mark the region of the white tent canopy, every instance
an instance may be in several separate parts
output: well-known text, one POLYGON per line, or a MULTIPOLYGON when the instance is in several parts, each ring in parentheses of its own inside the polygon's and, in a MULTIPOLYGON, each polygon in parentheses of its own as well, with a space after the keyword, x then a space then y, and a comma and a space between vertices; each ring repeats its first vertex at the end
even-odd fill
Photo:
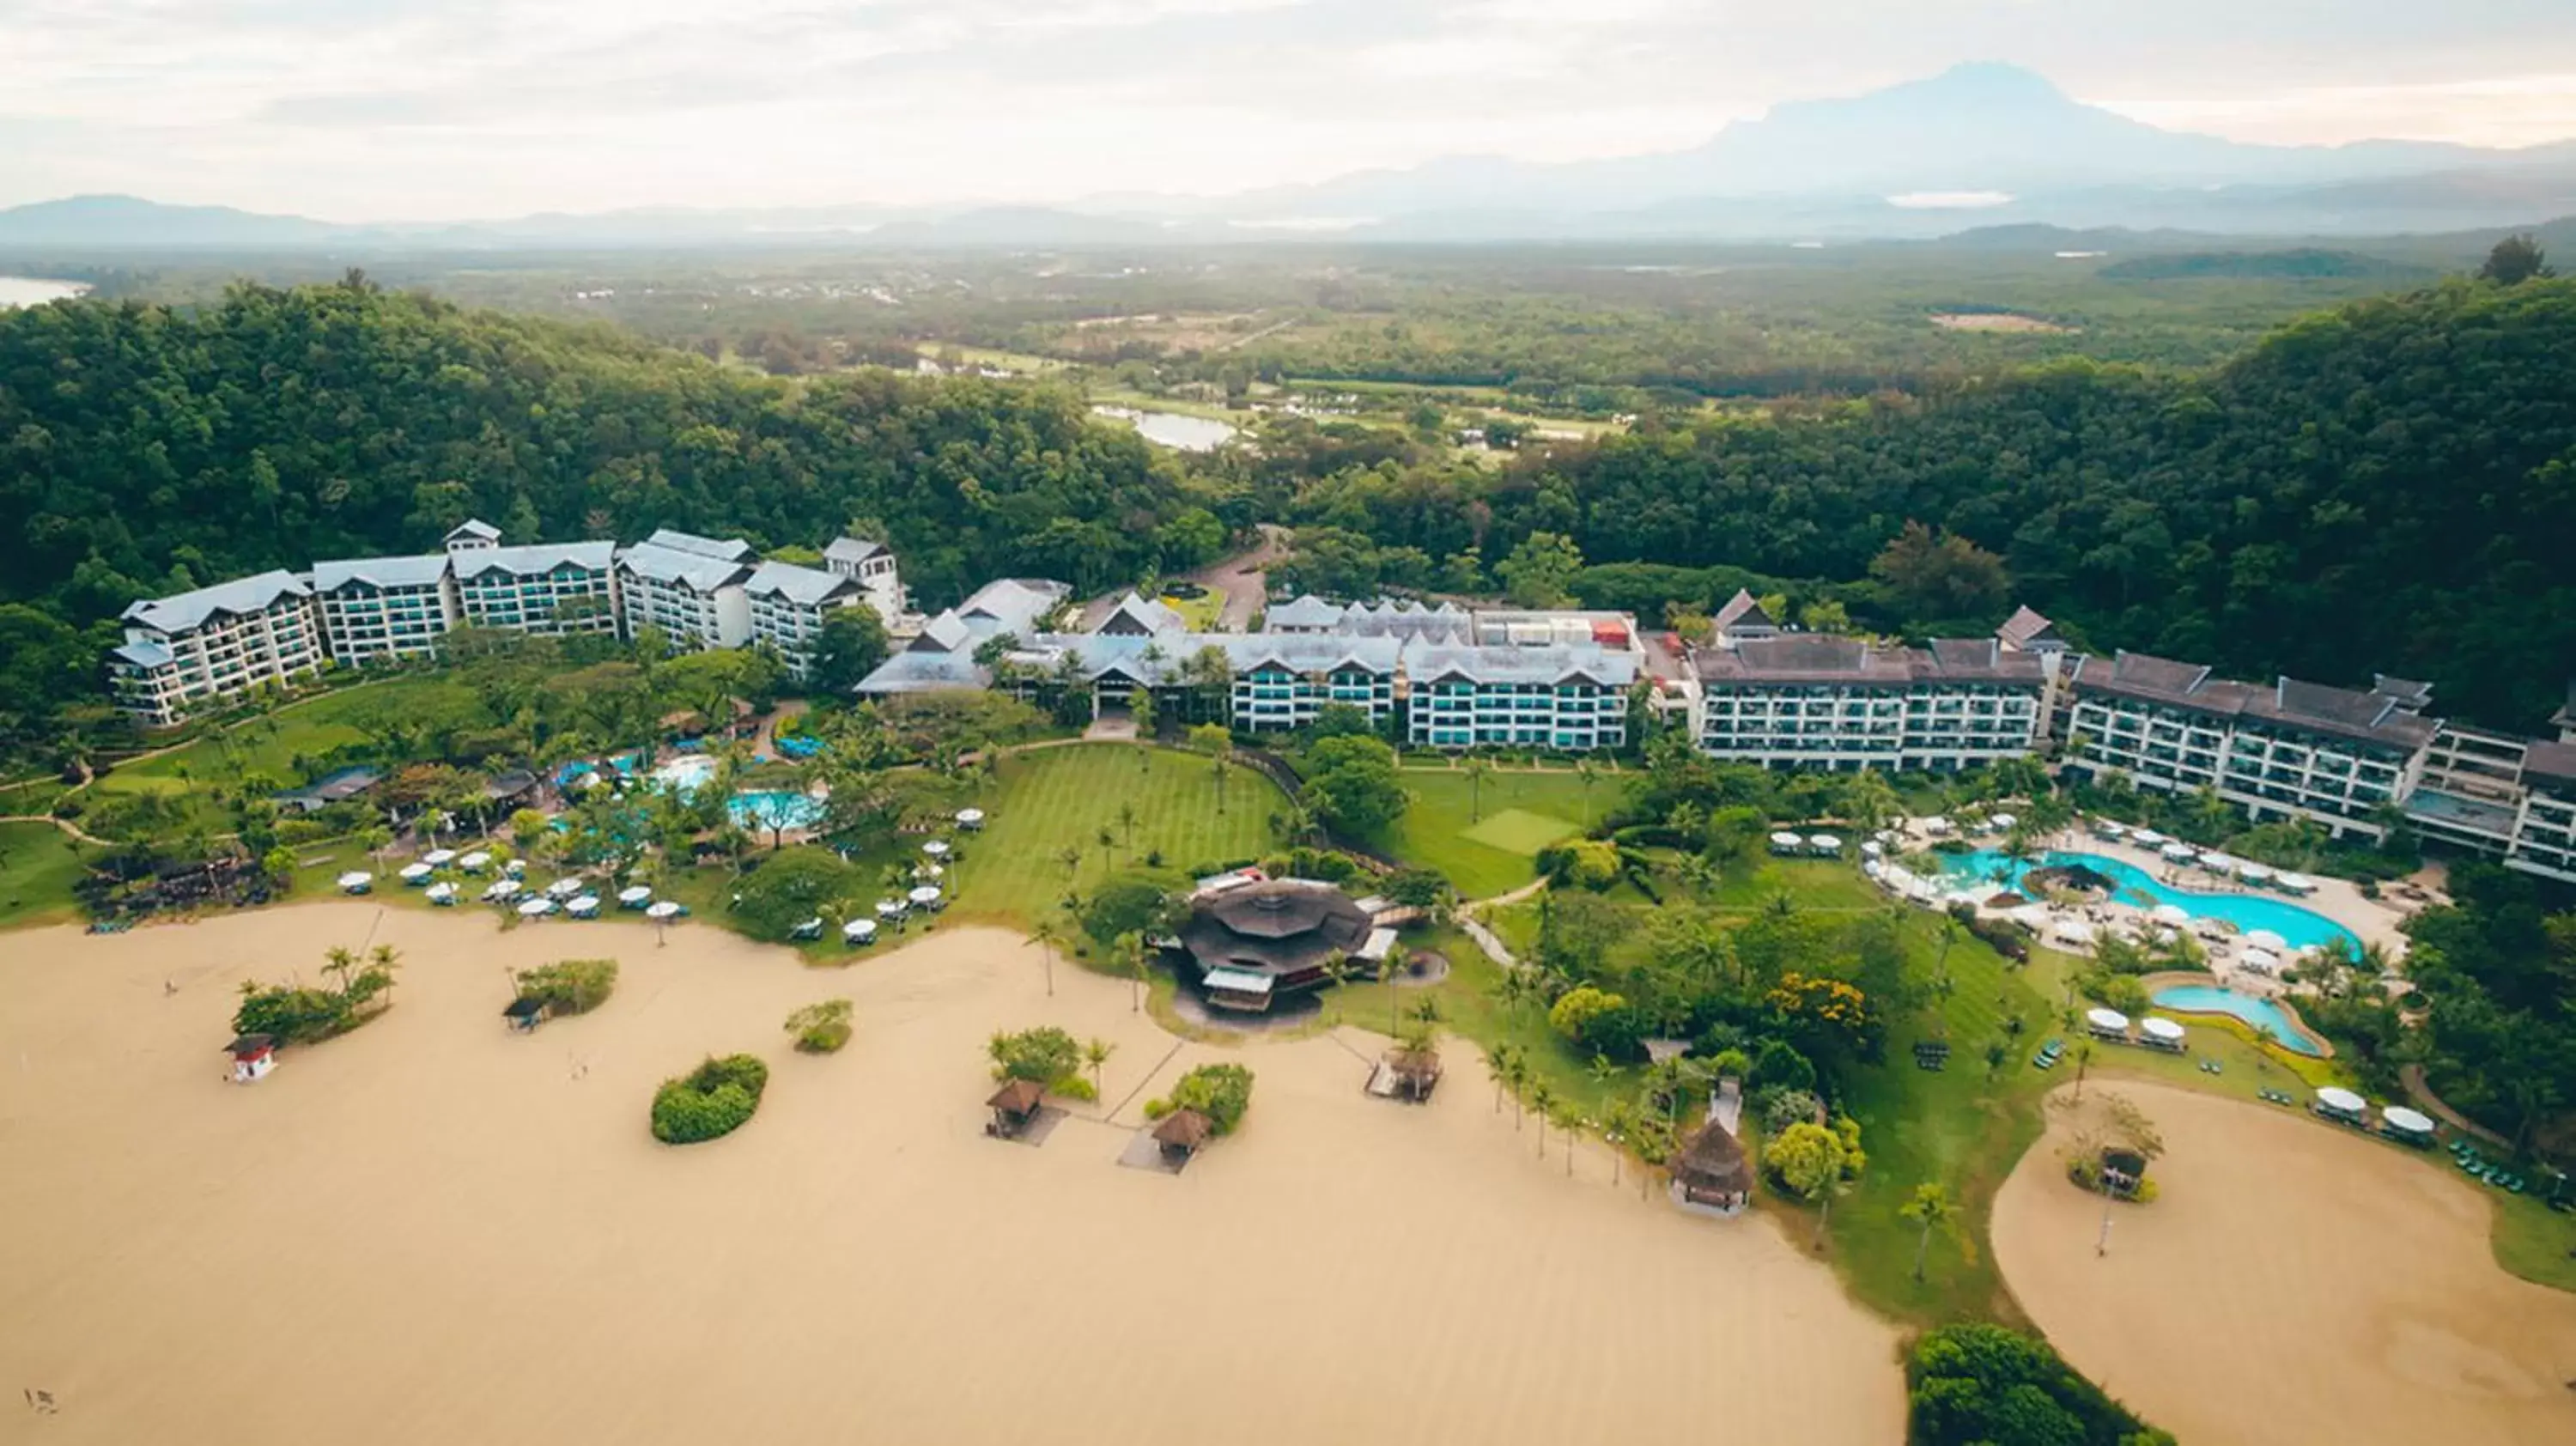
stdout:
POLYGON ((2242 966, 2255 972, 2269 974, 2277 970, 2281 962, 2278 956, 2267 950, 2248 947, 2240 957, 2242 966))
POLYGON ((2237 875, 2248 882, 2262 882, 2273 878, 2273 871, 2267 866, 2254 862, 2242 862, 2237 867, 2237 875))
POLYGON ((437 848, 429 851, 422 856, 422 862, 434 868, 442 866, 454 861, 458 855, 453 849, 437 848))
POLYGON ((563 878, 550 883, 546 890, 548 896, 559 900, 577 896, 583 892, 586 886, 583 880, 576 878, 563 878))
POLYGON ((585 894, 574 898, 565 906, 568 913, 578 917, 586 917, 596 913, 600 906, 600 899, 593 895, 585 894))
POLYGON ((515 880, 503 879, 494 882, 483 890, 482 899, 491 902, 505 902, 520 892, 520 886, 515 880))
POLYGON ((338 876, 337 885, 344 890, 352 890, 363 889, 372 884, 373 876, 365 871, 350 871, 338 876))
POLYGON ((629 906, 640 906, 650 901, 653 892, 649 886, 639 884, 630 886, 620 891, 617 897, 620 903, 629 906))
POLYGON ((433 866, 424 861, 405 865, 399 872, 399 877, 406 880, 426 879, 433 871, 433 866))
POLYGON ((880 899, 874 907, 876 914, 886 918, 899 918, 906 912, 907 906, 901 899, 880 899))
POLYGON ((2159 846, 2169 842, 2166 836, 2151 828, 2138 828, 2131 835, 2132 841, 2142 846, 2159 846))
POLYGON ((2087 1026, 2097 1031, 2111 1033, 2124 1033, 2129 1025, 2129 1020, 2124 1014, 2106 1007, 2094 1007, 2086 1013, 2087 1026))
POLYGON ((2196 852, 2187 844, 2174 842, 2163 845, 2159 852, 2164 858, 2177 862, 2190 861, 2196 852))
POLYGON ((2182 927, 2188 925, 2191 917, 2189 912, 2177 905, 2167 903, 2155 906, 2150 912, 2150 918, 2157 923, 2174 927, 2182 927))
POLYGON ((952 847, 944 840, 933 839, 922 843, 921 852, 934 859, 942 858, 948 855, 952 847))
POLYGON ((2301 874, 2285 872, 2277 875, 2274 881, 2281 888, 2292 893, 2305 894, 2313 891, 2316 887, 2315 881, 2301 874))
POLYGON ((2426 1115, 2408 1107, 2392 1105, 2383 1108, 2382 1117, 2387 1125, 2401 1132, 2411 1134, 2431 1134, 2436 1130, 2435 1122, 2426 1115))
POLYGON ((2097 819, 2092 822, 2093 831, 2102 837, 2115 840, 2122 838, 2127 832, 2126 828, 2116 821, 2105 819, 2097 819))
POLYGON ((2249 948, 2265 950, 2277 954, 2289 953, 2287 941, 2279 933, 2269 930, 2257 929, 2249 931, 2242 936, 2244 942, 2249 948))
POLYGON ((1774 850, 1793 851, 1803 847, 1804 842, 1800 835, 1788 832, 1776 832, 1769 836, 1769 844, 1774 850))
POLYGON ((458 861, 461 867, 470 872, 482 869, 491 863, 491 855, 487 852, 478 850, 465 855, 458 861))
POLYGON ((2175 1021, 2158 1017, 2147 1017, 2141 1021, 2140 1027, 2147 1036, 2166 1042, 2180 1042, 2185 1036, 2184 1027, 2175 1021))
POLYGON ((955 816, 955 821, 961 828, 970 829, 980 828, 986 819, 983 810, 972 808, 967 808, 958 811, 955 816))
POLYGON ((851 920, 844 924, 842 931, 845 940, 855 943, 863 943, 871 940, 875 937, 878 927, 873 919, 860 918, 851 920))
POLYGON ((674 917, 678 914, 680 906, 674 901, 665 900, 654 903, 645 910, 648 917, 657 921, 664 920, 674 917))
POLYGON ((537 897, 526 900, 518 906, 518 913, 523 917, 540 917, 553 912, 556 906, 553 900, 543 897, 537 897))
POLYGON ((1807 845, 1813 851, 1819 853, 1838 853, 1842 846, 1842 840, 1835 835, 1818 833, 1807 838, 1807 845))
POLYGON ((936 886, 924 884, 911 889, 907 896, 909 903, 916 907, 927 907, 935 904, 941 899, 941 890, 936 886))
POLYGON ((453 883, 441 882, 430 886, 426 896, 434 902, 449 902, 457 896, 457 888, 453 883))
POLYGON ((2359 1114, 2367 1108, 2367 1103, 2360 1094, 2338 1087, 2329 1086, 2317 1090, 2317 1100, 2330 1109, 2352 1114, 2359 1114))

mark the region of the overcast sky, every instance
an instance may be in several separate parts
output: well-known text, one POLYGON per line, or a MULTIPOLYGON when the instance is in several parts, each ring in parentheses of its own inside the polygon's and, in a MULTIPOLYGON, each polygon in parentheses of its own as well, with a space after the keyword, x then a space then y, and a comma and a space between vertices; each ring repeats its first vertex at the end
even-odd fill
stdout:
POLYGON ((2576 0, 1224 0, 192 0, 0 0, 0 205, 105 190, 346 220, 454 219, 642 205, 800 205, 858 201, 1045 200, 1116 191, 1231 191, 1458 153, 1561 159, 1683 148, 1780 100, 1860 92, 1971 60, 2007 60, 2040 70, 2073 95, 2158 124, 2250 140, 2327 143, 2382 135, 2512 145, 2576 135, 2576 0))

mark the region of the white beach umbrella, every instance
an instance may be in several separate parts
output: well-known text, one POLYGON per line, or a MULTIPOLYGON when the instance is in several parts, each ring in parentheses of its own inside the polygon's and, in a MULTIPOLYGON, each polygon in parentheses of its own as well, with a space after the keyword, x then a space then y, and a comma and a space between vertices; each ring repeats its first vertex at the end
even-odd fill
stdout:
POLYGON ((434 868, 444 866, 454 861, 458 857, 455 850, 443 848, 429 850, 420 861, 434 868))
POLYGON ((2162 857, 2175 862, 2188 862, 2195 856, 2195 852, 2189 845, 2178 842, 2164 844, 2160 851, 2162 857))
POLYGON ((414 862, 403 867, 399 872, 399 877, 406 881, 418 881, 427 879, 434 871, 432 866, 426 862, 414 862))
POLYGON ((2354 1114, 2358 1114, 2367 1108, 2367 1103, 2361 1095, 2339 1087, 2329 1086, 2318 1089, 2317 1094, 2318 1101, 2331 1109, 2354 1114))
POLYGON ((491 863, 491 855, 487 852, 479 850, 467 854, 458 860, 459 866, 469 872, 479 871, 491 863))
POLYGON ((337 884, 341 889, 349 891, 363 890, 372 884, 372 875, 364 871, 350 871, 338 876, 337 884))
POLYGON ((2132 841, 2142 846, 2153 847, 2163 845, 2169 841, 2166 836, 2151 828, 2137 828, 2130 836, 2132 841))
POLYGON ((2243 934, 2244 943, 2251 948, 2265 950, 2278 954, 2289 953, 2289 946, 2285 938, 2276 932, 2264 929, 2254 929, 2243 934))
POLYGON ((938 903, 942 896, 941 890, 936 886, 924 884, 911 889, 908 894, 908 901, 912 906, 926 908, 938 903))
POLYGON ((1988 821, 1989 825, 1996 830, 2009 830, 2015 827, 2018 822, 2016 815, 2007 812, 1993 814, 1988 821))
POLYGON ((547 886, 546 892, 549 897, 559 900, 574 897, 582 893, 586 886, 583 880, 576 878, 565 878, 554 881, 547 886))
POLYGON ((2286 891, 2299 894, 2311 893, 2317 886, 2314 880, 2302 874, 2282 872, 2273 881, 2286 891))
POLYGON ((2147 1017, 2141 1021, 2140 1028, 2147 1036, 2166 1042, 2180 1042, 2185 1036, 2185 1027, 2174 1021, 2158 1017, 2147 1017))
POLYGON ((1804 847, 1804 841, 1800 835, 1788 832, 1775 832, 1769 836, 1769 845, 1776 851, 1794 851, 1804 847))
POLYGON ((680 906, 674 901, 665 900, 654 903, 645 910, 647 917, 656 921, 663 921, 677 916, 680 906))
POLYGON ((452 901, 457 895, 457 888, 453 883, 441 882, 430 886, 425 896, 435 903, 444 903, 452 901))
POLYGON ((944 840, 933 839, 926 842, 921 846, 921 852, 932 859, 945 858, 951 851, 951 846, 944 840))
POLYGON ((649 902, 652 897, 651 887, 644 885, 632 885, 620 891, 617 897, 621 904, 630 907, 639 907, 649 902))
POLYGON ((2280 958, 2270 950, 2248 947, 2239 958, 2239 963, 2246 969, 2267 975, 2276 971, 2280 965, 2280 958))
POLYGON ((2191 915, 2178 905, 2168 904, 2159 904, 2150 911, 2150 918, 2160 924, 2178 928, 2189 925, 2191 915))
POLYGON ((597 912, 601 902, 599 898, 593 895, 584 894, 570 900, 566 906, 566 911, 576 917, 589 917, 597 912))
POLYGON ((542 917, 554 911, 557 906, 551 898, 537 897, 526 900, 518 905, 517 911, 522 917, 531 918, 542 917))
POLYGON ((2095 1007, 2087 1011, 2086 1018, 2088 1026, 2095 1030, 2108 1033, 2124 1033, 2129 1025, 2129 1020, 2124 1014, 2106 1007, 2095 1007))
POLYGON ((876 914, 883 918, 899 918, 907 912, 907 906, 902 900, 889 898, 879 900, 874 907, 876 914))
POLYGON ((2405 1106, 2390 1105, 2382 1108, 2382 1117, 2389 1126, 2401 1132, 2411 1134, 2432 1134, 2436 1128, 2435 1123, 2429 1116, 2405 1106))
POLYGON ((974 808, 966 808, 958 811, 955 816, 955 822, 962 828, 971 830, 980 828, 984 824, 986 816, 982 810, 974 808))
POLYGON ((2270 880, 2273 876, 2273 872, 2269 867, 2259 863, 2249 861, 2239 863, 2236 870, 2239 877, 2248 882, 2262 882, 2270 880))
POLYGON ((865 943, 873 940, 879 927, 874 920, 862 918, 851 920, 844 924, 842 932, 846 941, 853 943, 865 943))

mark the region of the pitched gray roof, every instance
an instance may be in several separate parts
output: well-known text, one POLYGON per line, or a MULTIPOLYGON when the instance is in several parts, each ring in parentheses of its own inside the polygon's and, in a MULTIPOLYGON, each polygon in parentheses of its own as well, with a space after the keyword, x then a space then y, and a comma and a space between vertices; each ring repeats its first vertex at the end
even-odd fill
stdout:
POLYGON ((1995 638, 1933 640, 1923 649, 1874 647, 1856 638, 1819 634, 1792 634, 1743 640, 1732 650, 1705 650, 1694 656, 1694 667, 1705 685, 1714 686, 1804 683, 1900 688, 1923 682, 1997 683, 2039 686, 2044 678, 2043 660, 2032 654, 2006 651, 1995 638))
POLYGON ((1736 629, 1753 627, 1776 628, 1778 623, 1768 615, 1747 589, 1739 588, 1738 592, 1712 616, 1713 627, 1720 634, 1736 629))
POLYGON ((453 555, 451 565, 459 579, 474 578, 496 570, 523 577, 543 575, 568 566, 594 572, 608 570, 615 560, 616 544, 607 540, 564 544, 536 544, 502 547, 453 555))
POLYGON ((2053 636, 2054 625, 2049 619, 2026 606, 2018 606, 2014 614, 1998 627, 1995 636, 2005 643, 2017 647, 2023 647, 2034 641, 2053 636))
POLYGON ((399 557, 352 559, 318 562, 313 566, 312 581, 316 592, 328 593, 354 582, 380 589, 433 585, 446 575, 451 559, 447 553, 399 557))
POLYGON ((617 555, 618 566, 627 573, 660 582, 681 584, 703 594, 742 581, 750 571, 738 561, 677 549, 650 541, 622 549, 617 555))
POLYGON ((1267 628, 1327 629, 1337 626, 1343 620, 1346 610, 1341 604, 1331 603, 1310 593, 1268 610, 1264 620, 1267 628))
POLYGON ((838 574, 777 561, 765 561, 754 570, 743 586, 752 596, 775 596, 797 604, 814 605, 829 601, 836 597, 856 594, 861 590, 856 581, 838 574))
POLYGON ((847 537, 838 537, 823 552, 827 562, 859 563, 888 550, 885 546, 877 542, 847 537))
POLYGON ((1072 591, 1068 584, 1044 579, 1000 578, 986 584, 952 610, 969 625, 992 624, 989 631, 1010 631, 1025 637, 1033 635, 1040 620, 1061 606, 1072 591))
POLYGON ((657 529, 643 544, 723 561, 749 563, 755 560, 755 551, 748 543, 740 539, 719 540, 670 528, 657 529))
POLYGON ((498 528, 479 519, 470 518, 445 534, 445 540, 453 541, 461 537, 497 542, 503 535, 498 528))
POLYGON ((1478 647, 1419 642, 1406 644, 1402 654, 1407 675, 1417 686, 1456 676, 1478 683, 1526 683, 1549 684, 1587 680, 1604 687, 1624 688, 1637 677, 1637 658, 1632 654, 1588 645, 1533 647, 1478 647))
POLYGON ((2214 677, 2208 667, 2122 651, 2106 675, 2086 666, 2076 677, 2077 690, 2171 706, 2231 719, 2241 718, 2410 750, 2430 739, 2438 725, 2400 707, 2400 699, 2281 677, 2269 687, 2214 677))
POLYGON ((111 650, 112 655, 140 667, 149 669, 166 665, 174 661, 174 654, 165 644, 146 640, 126 643, 111 650))
POLYGON ((2552 741, 2534 741, 2527 748, 2524 766, 2526 773, 2560 781, 2576 781, 2576 746, 2552 741))
POLYGON ((894 655, 860 682, 856 691, 863 694, 882 695, 951 689, 970 689, 990 686, 990 671, 975 664, 969 652, 946 653, 909 651, 894 655))
POLYGON ((1186 631, 1186 623, 1176 611, 1158 600, 1145 598, 1131 590, 1093 632, 1109 634, 1160 634, 1186 631))
POLYGON ((278 569, 165 598, 136 601, 120 615, 124 621, 169 634, 191 631, 219 615, 247 615, 259 613, 283 598, 310 597, 312 588, 293 573, 278 569))

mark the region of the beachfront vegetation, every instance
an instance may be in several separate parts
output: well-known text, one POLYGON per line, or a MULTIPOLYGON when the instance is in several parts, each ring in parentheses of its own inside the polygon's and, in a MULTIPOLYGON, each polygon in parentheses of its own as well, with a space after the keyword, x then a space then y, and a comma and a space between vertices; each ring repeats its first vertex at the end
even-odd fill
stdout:
POLYGON ((651 1130, 656 1139, 667 1144, 691 1144, 719 1138, 746 1124, 756 1111, 768 1078, 768 1066, 753 1055, 735 1054, 719 1058, 711 1056, 688 1075, 665 1080, 656 1092, 651 1109, 651 1130))
POLYGON ((1394 749, 1383 740, 1363 734, 1343 734, 1316 739, 1300 760, 1305 805, 1322 823, 1356 836, 1371 836, 1391 826, 1406 810, 1410 800, 1400 782, 1394 749))
POLYGON ((837 919, 849 911, 867 883, 864 874, 830 849, 816 846, 795 846, 772 851, 742 879, 731 917, 746 934, 771 942, 787 942, 799 926, 812 918, 837 919))
POLYGON ((2172 1434, 2151 1428, 2066 1364, 2045 1342, 1993 1324, 1961 1323, 1934 1328, 1916 1341, 1907 1358, 1910 1446, 2174 1446, 2172 1434))
POLYGON ((1081 1074, 1088 1061, 1083 1046, 1064 1030, 1054 1026, 1040 1026, 1013 1033, 997 1033, 988 1040, 987 1051, 995 1081, 1024 1080, 1038 1084, 1049 1093, 1087 1100, 1096 1098, 1095 1086, 1081 1074))
POLYGON ((585 1013, 605 1002, 613 992, 620 969, 615 959, 569 959, 518 971, 514 976, 517 1000, 542 1003, 551 1014, 557 1017, 585 1013))
MULTIPOLYGON (((71 916, 75 909, 74 887, 83 876, 86 867, 82 848, 54 824, 42 821, 0 822, 0 927, 55 922, 71 916)), ((10 795, 0 794, 1 803, 10 795)))
POLYGON ((845 998, 835 998, 799 1008, 788 1016, 784 1027, 795 1039, 795 1047, 802 1052, 820 1054, 836 1053, 852 1036, 853 1001, 845 998))
POLYGON ((1230 1134, 1239 1124, 1249 1106, 1254 1082, 1253 1073, 1244 1066, 1231 1063, 1213 1063, 1195 1067, 1179 1078, 1168 1096, 1147 1101, 1145 1108, 1146 1117, 1158 1120, 1178 1109, 1191 1109, 1207 1117, 1217 1135, 1230 1134))
POLYGON ((265 1034, 284 1044, 311 1044, 344 1033, 376 1017, 389 1005, 400 955, 391 945, 377 945, 364 956, 342 945, 328 950, 322 972, 329 987, 313 987, 295 983, 265 986, 245 980, 232 1023, 237 1035, 265 1034))

